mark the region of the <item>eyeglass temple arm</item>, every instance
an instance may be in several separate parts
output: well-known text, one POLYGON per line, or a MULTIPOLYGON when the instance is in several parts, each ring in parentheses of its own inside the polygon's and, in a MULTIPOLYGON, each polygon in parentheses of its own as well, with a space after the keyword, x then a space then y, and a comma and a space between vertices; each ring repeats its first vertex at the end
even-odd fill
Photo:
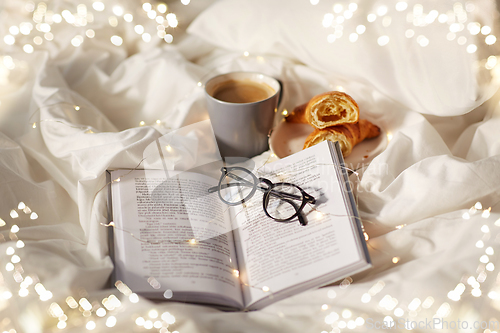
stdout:
MULTIPOLYGON (((246 186, 251 187, 255 186, 251 183, 249 181, 248 184, 237 183, 221 184, 220 187, 222 189, 234 186, 246 186)), ((219 186, 215 186, 208 189, 209 194, 210 193, 217 192, 219 188, 219 186)), ((266 189, 265 188, 261 186, 258 186, 256 187, 262 191, 266 191, 266 189)))

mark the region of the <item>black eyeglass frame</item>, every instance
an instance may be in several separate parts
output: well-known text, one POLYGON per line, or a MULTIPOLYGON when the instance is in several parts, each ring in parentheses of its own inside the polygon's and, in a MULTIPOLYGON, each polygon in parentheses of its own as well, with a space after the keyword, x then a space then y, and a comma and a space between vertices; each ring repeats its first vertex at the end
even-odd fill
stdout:
POLYGON ((221 177, 218 186, 207 189, 210 194, 218 190, 218 195, 221 201, 231 206, 239 205, 250 199, 258 189, 264 192, 263 199, 263 209, 266 216, 278 222, 287 222, 297 217, 301 225, 305 226, 307 222, 301 212, 307 203, 314 204, 316 202, 315 198, 307 193, 297 185, 285 182, 274 183, 268 179, 260 177, 258 178, 250 171, 242 167, 221 167, 221 177), (278 196, 283 200, 290 204, 296 211, 293 215, 285 219, 281 219, 271 216, 267 210, 268 203, 271 196, 278 196), (244 198, 236 202, 230 202, 225 200, 221 194, 221 189, 233 186, 243 186, 241 185, 252 186, 251 192, 244 198), (301 196, 275 190, 272 190, 278 186, 289 186, 300 190, 301 196), (245 172, 252 176, 253 183, 232 173, 233 170, 237 170, 245 172), (222 184, 225 177, 229 177, 233 179, 241 181, 241 183, 234 183, 222 184), (293 200, 302 201, 299 207, 293 200), (265 183, 267 188, 260 185, 260 183, 265 183))

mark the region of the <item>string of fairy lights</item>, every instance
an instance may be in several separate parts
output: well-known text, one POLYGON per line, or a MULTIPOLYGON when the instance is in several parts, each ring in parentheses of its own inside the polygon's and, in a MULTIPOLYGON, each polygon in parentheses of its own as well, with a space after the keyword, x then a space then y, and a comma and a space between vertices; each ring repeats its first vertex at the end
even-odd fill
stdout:
MULTIPOLYGON (((75 299, 72 295, 65 298, 63 305, 67 311, 57 302, 50 303, 48 310, 50 316, 58 320, 56 327, 60 329, 66 328, 68 320, 76 313, 87 319, 85 326, 89 331, 97 328, 96 319, 105 318, 105 326, 111 328, 115 326, 117 321, 114 311, 120 307, 122 302, 116 295, 111 294, 100 302, 83 297, 75 299)), ((465 291, 469 289, 471 295, 476 298, 483 296, 482 287, 487 289, 485 282, 489 273, 495 271, 495 266, 493 262, 495 251, 493 247, 486 245, 495 227, 500 227, 500 218, 491 225, 484 224, 479 227, 484 236, 475 243, 475 247, 479 249, 485 248, 484 253, 480 256, 477 271, 477 276, 471 275, 464 276, 454 289, 447 293, 447 297, 453 302, 457 302, 461 300, 465 291)), ((10 261, 5 267, 5 271, 12 272, 12 277, 19 285, 18 296, 23 298, 29 296, 31 291, 35 291, 42 303, 53 298, 52 292, 46 289, 36 274, 30 274, 23 269, 19 250, 25 247, 25 243, 17 237, 20 227, 16 224, 11 224, 9 232, 9 239, 15 243, 15 247, 10 245, 6 250, 6 255, 10 256, 10 261)), ((379 301, 377 308, 380 312, 393 314, 384 316, 384 321, 395 326, 395 321, 406 313, 411 317, 416 317, 421 310, 431 310, 435 304, 435 297, 429 296, 423 299, 415 298, 407 305, 400 304, 397 298, 387 294, 379 301)), ((362 314, 358 315, 350 309, 344 309, 339 315, 335 310, 326 315, 324 321, 334 329, 354 329, 365 324, 365 319, 362 314)), ((167 312, 160 315, 157 310, 151 309, 146 316, 137 317, 134 323, 147 329, 156 328, 161 332, 169 332, 167 328, 175 323, 175 316, 167 312)), ((31 220, 36 220, 39 216, 28 206, 23 202, 19 202, 17 209, 11 209, 10 218, 14 221, 25 216, 31 220)), ((465 221, 478 214, 485 220, 490 218, 491 206, 483 210, 482 203, 478 202, 460 217, 465 221)), ((363 303, 370 303, 373 297, 380 293, 386 284, 382 281, 378 281, 359 299, 363 303)), ((139 296, 131 291, 123 282, 117 281, 115 286, 128 302, 136 304, 139 300, 139 296)), ((500 300, 500 279, 491 279, 494 283, 487 292, 487 297, 493 301, 500 300)), ((445 318, 452 312, 452 306, 449 302, 443 302, 436 310, 433 318, 445 318)), ((353 281, 352 277, 347 277, 339 285, 339 292, 348 288, 353 281)), ((4 287, 0 294, 3 300, 9 300, 15 295, 4 287)), ((337 292, 331 289, 326 292, 329 299, 337 298, 337 292)), ((153 288, 159 283, 153 276, 148 279, 153 288)), ((325 302, 318 311, 325 312, 331 307, 325 302)), ((166 299, 171 298, 174 292, 170 290, 166 290, 164 294, 166 299)), ((397 264, 400 257, 392 257, 392 263, 397 264)), ((394 227, 394 231, 404 229, 404 225, 394 227)), ((371 247, 374 250, 390 256, 387 252, 371 247)), ((4 227, 8 224, 2 219, 0 223, 0 227, 4 227)), ((261 288, 265 292, 272 292, 265 286, 261 288)), ((190 240, 189 245, 197 245, 196 241, 190 240)), ((413 329, 409 320, 407 329, 413 329)), ((499 232, 495 239, 499 239, 499 232)), ((235 272, 236 278, 240 274, 235 272)))
MULTIPOLYGON (((90 301, 86 297, 77 298, 69 295, 65 300, 66 312, 56 301, 50 304, 49 313, 52 317, 58 319, 56 327, 62 329, 68 327, 68 316, 72 311, 80 313, 83 317, 88 319, 85 324, 88 330, 92 330, 96 327, 97 319, 104 318, 106 327, 115 327, 117 318, 113 315, 113 310, 120 307, 121 303, 117 295, 110 295, 100 302, 90 301)), ((11 256, 11 262, 7 264, 6 270, 12 272, 14 280, 20 283, 19 297, 26 297, 29 293, 29 287, 33 289, 42 301, 50 300, 53 296, 51 292, 46 290, 35 274, 22 276, 24 272, 20 263, 21 259, 14 247, 9 247, 6 254, 11 256)), ((407 313, 412 316, 418 313, 417 309, 431 309, 435 304, 435 299, 431 295, 421 300, 417 298, 412 300, 405 308, 396 298, 386 294, 378 303, 377 309, 384 312, 393 311, 392 315, 387 315, 383 321, 391 322, 407 313)), ((345 309, 339 314, 333 310, 325 318, 325 324, 329 325, 334 329, 353 329, 363 325, 365 320, 362 314, 356 315, 353 310, 345 309)), ((456 288, 448 293, 447 297, 452 301, 459 301, 469 285, 471 294, 475 297, 480 297, 483 293, 480 288, 480 284, 485 282, 485 275, 480 273, 476 277, 471 275, 464 281, 459 282, 456 288)), ((168 313, 161 316, 160 320, 152 320, 159 318, 154 309, 148 315, 136 318, 136 324, 147 329, 158 328, 160 332, 166 332, 164 324, 172 325, 175 321, 175 317, 168 313)), ((383 281, 378 281, 365 293, 360 298, 361 303, 370 303, 373 298, 380 293, 385 285, 383 281)), ((488 246, 480 259, 482 272, 495 270, 494 264, 485 257, 490 258, 494 253, 493 247, 488 246)), ((22 215, 18 211, 29 215, 30 219, 36 220, 39 216, 21 201, 16 209, 11 210, 10 217, 15 219, 22 215)), ((487 219, 490 215, 491 207, 483 210, 479 202, 474 207, 463 213, 462 217, 465 221, 481 211, 481 217, 487 219)), ((116 287, 131 303, 138 302, 139 296, 131 291, 123 282, 118 281, 116 287)), ((386 255, 393 264, 398 264, 401 258, 375 247, 370 243, 368 234, 364 232, 365 237, 371 249, 386 255)), ((23 248, 25 243, 18 239, 16 234, 19 230, 18 225, 11 225, 9 236, 12 241, 16 240, 16 248, 23 248)), ((445 317, 451 313, 453 307, 447 302, 443 302, 436 311, 436 315, 445 317)), ((355 281, 350 276, 339 283, 340 291, 345 290, 355 281)), ((486 294, 492 300, 500 298, 500 292, 493 289, 486 294)), ((1 296, 5 299, 11 299, 15 295, 10 291, 4 291, 1 296)), ((338 293, 330 289, 327 293, 328 299, 335 299, 338 293)), ((153 288, 160 283, 153 277, 147 280, 153 288)), ((318 311, 324 312, 330 309, 330 305, 325 302, 318 311)), ((165 290, 165 299, 172 298, 173 290, 165 290)), ((78 113, 83 108, 69 103, 68 105, 78 113)), ((478 249, 484 247, 485 240, 480 240, 475 244, 478 249)), ((490 233, 490 227, 483 225, 480 229, 486 234, 490 233)), ((196 245, 198 241, 192 239, 185 241, 190 245, 196 245)), ((274 154, 270 154, 267 163, 278 158, 274 154)), ((394 231, 402 229, 407 225, 403 224, 395 227, 394 231)), ((257 287, 272 294, 267 286, 257 287)), ((234 275, 239 278, 239 272, 235 268, 234 275)), ((6 227, 7 223, 2 220, 1 225, 6 227)), ((87 126, 82 126, 82 130, 88 131, 87 126)), ((500 221, 496 221, 495 225, 500 227, 500 221)), ((36 121, 32 127, 37 130, 36 121)), ((69 126, 67 122, 60 123, 69 126)), ((356 178, 360 175, 355 172, 356 178)), ((173 147, 165 148, 167 151, 173 147)))
MULTIPOLYGON (((176 14, 169 10, 169 6, 161 1, 155 4, 148 2, 142 3, 141 7, 132 6, 126 7, 118 2, 114 3, 95 1, 82 1, 78 3, 67 2, 63 8, 53 1, 44 1, 36 2, 29 1, 19 1, 15 4, 4 9, 7 13, 18 14, 19 4, 24 10, 24 21, 18 24, 14 24, 8 27, 8 33, 3 36, 3 43, 8 46, 18 46, 26 53, 30 54, 38 50, 45 50, 49 49, 48 43, 62 42, 66 37, 64 30, 69 28, 76 32, 69 41, 72 46, 79 47, 84 43, 103 34, 108 38, 110 43, 116 46, 120 46, 124 43, 125 29, 132 29, 138 37, 137 41, 147 43, 162 41, 171 44, 174 39, 174 29, 178 27, 179 22, 176 14), (105 22, 105 27, 101 24, 105 22)), ((190 1, 182 1, 186 6, 190 1)))
MULTIPOLYGON (((12 55, 20 49, 28 55, 40 50, 49 50, 52 44, 62 43, 66 39, 68 28, 75 32, 67 41, 76 49, 96 38, 105 38, 112 46, 123 47, 130 40, 137 43, 153 44, 174 42, 175 31, 180 23, 176 14, 172 12, 167 4, 144 2, 138 8, 98 1, 75 3, 66 2, 63 7, 53 5, 50 1, 23 1, 16 2, 16 10, 21 5, 23 16, 20 22, 11 24, 0 42, 6 53, 0 56, 0 86, 6 86, 15 79, 13 74, 27 65, 12 55), (136 39, 124 33, 128 29, 134 32, 136 39), (101 29, 103 22, 106 29, 101 29)), ((19 238, 20 225, 29 225, 42 217, 21 200, 17 206, 11 209, 8 217, 0 217, 0 243, 6 243, 5 256, 8 260, 0 271, 0 306, 23 299, 41 302, 47 311, 46 328, 62 330, 76 326, 83 326, 89 331, 115 327, 118 323, 120 310, 126 303, 137 304, 141 298, 120 280, 115 283, 116 290, 102 299, 83 293, 61 297, 54 292, 46 289, 36 272, 25 271, 23 264, 23 249, 30 244, 19 238)), ((490 222, 491 207, 485 208, 478 202, 461 216, 463 223, 478 216, 486 222, 478 226, 482 234, 480 239, 471 241, 476 249, 485 251, 479 257, 476 272, 464 275, 452 290, 443 291, 444 295, 431 295, 413 299, 407 302, 388 294, 382 296, 386 283, 382 280, 377 281, 358 299, 361 303, 374 305, 375 310, 383 316, 383 321, 391 324, 406 315, 415 319, 425 311, 438 318, 445 318, 452 313, 455 305, 469 296, 500 303, 500 276, 495 265, 496 251, 493 241, 500 239, 500 219, 490 222)), ((411 9, 405 1, 399 1, 392 7, 381 5, 366 17, 366 24, 357 25, 354 31, 348 33, 342 24, 356 15, 357 5, 336 3, 332 7, 331 13, 326 13, 321 24, 326 28, 335 30, 327 37, 328 44, 345 37, 352 43, 357 42, 372 24, 379 23, 388 29, 392 23, 391 15, 406 15, 406 22, 412 26, 403 31, 405 37, 413 40, 422 47, 429 46, 429 38, 418 32, 419 27, 434 24, 447 24, 450 30, 445 37, 447 41, 463 45, 468 53, 476 53, 478 49, 477 43, 481 42, 488 46, 496 45, 497 41, 493 27, 469 20, 476 7, 472 2, 457 2, 445 14, 432 10, 425 12, 421 4, 415 4, 411 9)), ((317 309, 317 316, 323 320, 326 328, 323 332, 338 332, 345 329, 354 330, 363 326, 367 318, 366 314, 346 307, 341 311, 328 311, 336 306, 335 298, 340 297, 354 281, 351 276, 339 282, 338 289, 325 288, 325 297, 330 300, 317 309)), ((134 324, 147 330, 154 329, 161 333, 176 332, 176 316, 168 312, 160 312, 152 304, 150 309, 125 320, 132 320, 134 324)), ((64 119, 40 119, 33 122, 30 116, 30 126, 35 130, 41 130, 42 123, 52 123, 81 130, 86 134, 94 134, 97 130, 89 126, 72 124, 64 119)), ((371 250, 378 252, 394 265, 405 262, 399 255, 377 248, 373 245, 368 234, 363 232, 371 250)), ((479 60, 481 68, 492 72, 498 70, 496 54, 492 53, 479 60)), ((12 318, 7 317, 0 320, 0 332, 15 333, 19 329, 12 318)), ((86 112, 88 106, 62 102, 53 105, 64 106, 75 112, 86 112)), ((378 36, 377 44, 382 47, 391 42, 387 35, 378 36)), ((140 120, 139 126, 169 126, 157 119, 152 125, 140 120)), ((406 223, 394 227, 393 232, 405 232, 406 223)), ((175 291, 167 289, 163 296, 169 300, 175 291)), ((196 239, 185 240, 188 246, 198 244, 196 239)), ((159 283, 153 276, 148 281, 153 287, 159 283)), ((267 286, 259 287, 265 292, 273 293, 267 286)), ((242 56, 246 58, 254 57, 245 51, 242 56)), ((286 317, 284 313, 278 312, 278 318, 286 317)), ((182 0, 183 5, 188 5, 190 0, 182 0)), ((312 5, 318 4, 318 0, 310 0, 312 5)), ((7 7, 5 11, 9 14, 13 7, 7 7)), ((234 274, 237 279, 240 272, 235 269, 234 274)), ((410 321, 406 329, 414 329, 410 321)), ((288 112, 285 108, 282 113, 285 117, 288 112)), ((270 154, 270 159, 276 159, 276 155, 270 154)), ((204 86, 201 79, 197 87, 204 86)), ((266 60, 259 55, 255 59, 266 60)), ((111 223, 104 226, 114 227, 111 223)))

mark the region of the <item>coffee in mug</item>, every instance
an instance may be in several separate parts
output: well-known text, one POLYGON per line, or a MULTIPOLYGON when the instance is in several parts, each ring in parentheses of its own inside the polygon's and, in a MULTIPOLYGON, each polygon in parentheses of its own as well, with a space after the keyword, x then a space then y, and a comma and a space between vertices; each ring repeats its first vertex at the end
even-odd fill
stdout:
POLYGON ((260 101, 268 98, 276 93, 270 86, 264 83, 259 83, 247 79, 245 80, 230 80, 220 83, 220 85, 216 87, 213 93, 213 97, 221 101, 233 103, 251 103, 260 101))
POLYGON ((232 72, 211 78, 205 85, 205 92, 208 112, 220 152, 222 157, 245 157, 250 158, 262 153, 268 149, 268 135, 274 124, 274 120, 281 94, 281 83, 276 79, 261 73, 249 72, 232 72))

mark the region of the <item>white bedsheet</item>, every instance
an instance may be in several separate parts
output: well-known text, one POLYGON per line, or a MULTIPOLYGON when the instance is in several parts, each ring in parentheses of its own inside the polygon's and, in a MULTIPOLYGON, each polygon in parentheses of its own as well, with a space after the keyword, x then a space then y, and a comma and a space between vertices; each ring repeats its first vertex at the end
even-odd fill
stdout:
MULTIPOLYGON (((0 46, 0 230, 5 239, 0 242, 0 331, 51 332, 58 322, 49 312, 50 305, 56 301, 68 316, 66 331, 83 332, 94 326, 100 332, 150 331, 136 319, 158 321, 151 309, 160 314, 168 311, 176 319, 168 330, 182 332, 294 332, 367 331, 392 319, 399 330, 416 325, 415 331, 429 331, 442 318, 453 332, 466 322, 470 332, 500 329, 500 260, 500 112, 496 60, 498 43, 485 44, 486 36, 496 33, 498 16, 494 2, 485 0, 463 3, 461 12, 454 1, 409 1, 406 9, 397 11, 394 2, 360 1, 351 18, 333 2, 281 1, 219 1, 205 10, 209 2, 192 0, 188 6, 171 5, 187 22, 201 12, 186 33, 186 24, 177 31, 179 43, 143 42, 134 31, 134 24, 121 23, 114 29, 97 10, 93 28, 97 34, 76 47, 71 44, 77 29, 53 25, 52 30, 58 43, 46 41, 32 53, 23 52, 23 34, 16 35, 16 44, 0 46), (339 285, 308 291, 254 312, 226 313, 206 307, 177 303, 152 303, 142 298, 135 304, 115 288, 104 289, 113 267, 107 249, 106 208, 105 169, 137 167, 148 144, 171 130, 207 118, 200 84, 212 75, 232 70, 256 70, 281 78, 285 87, 283 107, 290 109, 320 92, 342 88, 359 103, 362 117, 372 120, 391 138, 386 149, 360 172, 356 192, 375 268, 339 285), (95 306, 112 293, 121 300, 121 305, 100 318, 94 310, 89 318, 67 306, 66 297, 86 298, 95 306), (418 18, 421 3, 424 15, 437 15, 432 23, 418 27, 407 21, 409 13, 418 18), (441 14, 455 15, 457 21, 466 12, 465 22, 439 22, 441 14), (329 14, 343 23, 343 36, 330 21, 329 14), (110 36, 121 33, 123 45, 111 45, 110 36), (475 32, 475 23, 493 28, 491 33, 475 32), (377 19, 371 24, 365 17, 373 13, 377 19), (34 288, 37 278, 46 291, 34 288), (348 39, 357 30, 356 42, 348 39), (459 43, 459 36, 466 36, 466 43, 459 43), (452 41, 446 39, 458 28, 452 41), (28 276, 35 279, 30 286, 28 276)), ((12 34, 10 27, 32 18, 16 16, 17 1, 0 3, 2 34, 12 34)), ((49 9, 61 12, 65 4, 48 1, 49 9)), ((127 9, 138 7, 134 1, 120 3, 127 9)), ((269 151, 255 160, 266 159, 269 151)))

